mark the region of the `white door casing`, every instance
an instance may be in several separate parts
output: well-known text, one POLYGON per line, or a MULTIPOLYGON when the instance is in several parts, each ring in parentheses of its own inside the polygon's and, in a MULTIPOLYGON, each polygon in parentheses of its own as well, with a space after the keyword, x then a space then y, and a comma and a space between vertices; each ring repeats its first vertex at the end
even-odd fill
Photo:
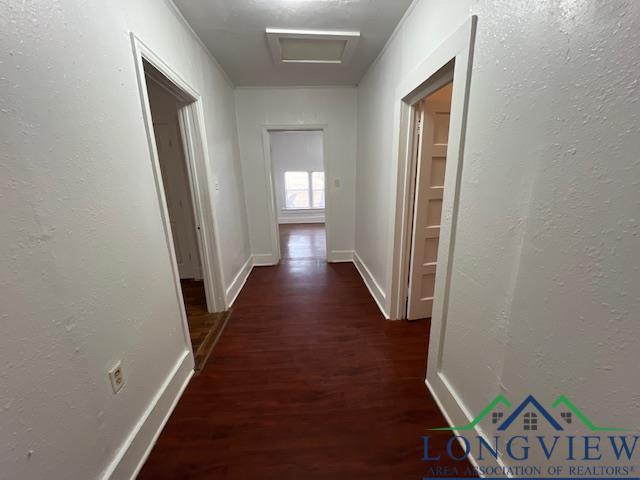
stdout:
MULTIPOLYGON (((397 161, 394 179, 397 187, 395 202, 395 229, 391 232, 390 253, 392 264, 388 278, 391 286, 389 304, 391 318, 405 318, 407 303, 406 290, 409 278, 415 179, 410 177, 416 173, 413 127, 415 120, 415 107, 420 100, 453 79, 445 179, 443 197, 432 316, 430 323, 426 384, 451 426, 468 424, 475 417, 450 383, 448 366, 442 362, 446 343, 450 298, 449 286, 454 265, 460 194, 463 188, 462 179, 470 88, 472 77, 473 56, 478 17, 474 15, 470 17, 449 35, 414 68, 403 77, 396 91, 396 103, 394 143, 394 156, 397 161)), ((485 436, 480 426, 476 425, 474 435, 485 436)), ((475 462, 476 458, 470 455, 471 462, 475 462)), ((493 466, 501 466, 496 460, 493 466)))
POLYGON ((176 125, 163 123, 154 123, 153 127, 155 135, 160 167, 164 185, 174 247, 180 278, 202 278, 196 235, 196 230, 193 212, 184 156, 176 125))
POLYGON ((417 145, 417 166, 413 225, 407 311, 407 318, 411 320, 426 318, 430 318, 432 314, 442 209, 450 114, 450 100, 427 97, 416 106, 416 121, 418 138, 417 145))

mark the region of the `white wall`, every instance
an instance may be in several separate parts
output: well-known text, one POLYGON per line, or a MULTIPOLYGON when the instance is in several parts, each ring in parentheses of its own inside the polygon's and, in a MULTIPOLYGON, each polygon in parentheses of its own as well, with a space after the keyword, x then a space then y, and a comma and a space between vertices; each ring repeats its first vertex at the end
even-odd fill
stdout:
POLYGON ((324 209, 296 210, 286 209, 284 175, 285 171, 303 171, 308 172, 323 171, 323 138, 322 131, 279 131, 270 133, 271 158, 273 175, 274 191, 278 213, 278 223, 301 223, 310 222, 321 223, 325 221, 324 209))
POLYGON ((229 282, 250 255, 238 151, 233 90, 222 72, 167 5, 156 0, 102 2, 98 1, 44 1, 0 3, 0 62, 2 66, 0 124, 0 203, 1 300, 0 395, 0 478, 97 478, 116 467, 114 478, 128 478, 193 367, 181 329, 180 317, 153 179, 129 34, 134 32, 203 96, 211 172, 219 181, 220 189, 211 191, 219 225, 225 283, 229 282), (106 370, 121 359, 127 384, 117 396, 112 395, 106 370), (131 450, 124 451, 131 439, 131 450))
POLYGON ((262 130, 265 125, 282 125, 323 124, 327 125, 325 142, 327 146, 325 168, 329 194, 326 212, 329 232, 328 258, 349 258, 354 244, 354 220, 356 133, 356 89, 347 87, 328 87, 324 88, 244 88, 236 89, 238 127, 252 251, 258 264, 272 262, 276 252, 271 242, 268 212, 269 197, 266 186, 262 130), (341 184, 338 188, 334 182, 337 178, 341 184))
POLYGON ((389 286, 392 186, 392 129, 395 88, 400 80, 473 13, 479 16, 461 187, 442 370, 462 405, 475 414, 502 391, 515 398, 531 393, 548 402, 561 393, 580 399, 582 410, 595 413, 602 424, 629 425, 640 422, 637 381, 637 353, 640 347, 640 286, 638 263, 640 152, 639 118, 640 2, 583 2, 563 1, 519 2, 420 0, 382 56, 363 79, 358 92, 358 142, 356 224, 356 251, 387 295, 389 286))

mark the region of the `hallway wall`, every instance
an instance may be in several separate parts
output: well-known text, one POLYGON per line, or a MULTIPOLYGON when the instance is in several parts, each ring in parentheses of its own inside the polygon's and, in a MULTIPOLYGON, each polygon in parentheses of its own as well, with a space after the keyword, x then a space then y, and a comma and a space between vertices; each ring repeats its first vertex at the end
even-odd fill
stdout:
POLYGON ((266 185, 262 130, 265 125, 281 125, 326 124, 326 179, 330 196, 327 205, 326 214, 330 222, 328 228, 332 252, 327 252, 329 257, 338 260, 345 259, 350 260, 354 242, 355 174, 356 142, 356 89, 349 87, 295 88, 236 88, 236 99, 241 158, 252 251, 257 264, 273 263, 276 252, 271 242, 268 212, 269 197, 266 185), (338 188, 334 183, 337 178, 341 184, 338 188))
POLYGON ((637 376, 637 353, 640 348, 640 299, 637 251, 640 232, 638 185, 640 181, 640 120, 638 116, 640 52, 640 4, 636 2, 529 2, 421 0, 415 7, 385 50, 363 79, 358 91, 358 145, 355 249, 388 299, 394 195, 392 145, 395 92, 398 82, 472 14, 479 15, 461 186, 458 227, 455 238, 442 372, 460 406, 476 414, 500 392, 518 400, 530 392, 547 402, 562 394, 579 399, 584 412, 597 412, 601 424, 622 426, 640 422, 637 385, 628 379, 637 376))
POLYGON ((113 473, 114 478, 129 478, 192 370, 189 344, 185 343, 154 183, 129 32, 134 32, 202 95, 211 165, 213 206, 217 216, 225 282, 228 286, 249 256, 250 251, 238 150, 233 89, 221 70, 167 3, 155 0, 123 1, 65 1, 0 2, 1 111, 0 210, 1 292, 0 402, 1 408, 0 478, 96 478, 113 473), (106 371, 121 359, 126 385, 118 395, 113 395, 106 371))

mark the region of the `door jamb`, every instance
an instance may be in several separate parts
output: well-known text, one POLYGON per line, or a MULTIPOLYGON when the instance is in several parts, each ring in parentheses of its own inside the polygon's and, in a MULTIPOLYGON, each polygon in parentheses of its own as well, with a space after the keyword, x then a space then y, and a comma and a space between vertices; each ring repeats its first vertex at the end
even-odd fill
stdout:
POLYGON ((415 110, 415 104, 427 95, 435 91, 443 73, 454 64, 449 146, 447 152, 447 165, 440 238, 438 253, 438 270, 432 318, 432 325, 439 324, 443 333, 448 297, 448 282, 453 250, 460 184, 472 61, 477 17, 472 16, 423 61, 418 67, 405 77, 396 91, 396 109, 394 134, 396 189, 394 225, 392 232, 390 256, 392 263, 389 273, 390 296, 389 301, 390 319, 406 318, 406 300, 410 242, 410 237, 413 208, 412 195, 415 172, 412 176, 415 110))
POLYGON ((217 238, 217 228, 207 181, 210 176, 208 170, 209 160, 201 96, 154 52, 131 31, 131 39, 143 117, 146 131, 150 157, 164 232, 172 270, 176 295, 180 308, 183 331, 187 344, 191 346, 191 342, 170 225, 154 132, 146 81, 145 61, 160 73, 163 77, 153 79, 175 97, 185 103, 179 110, 179 121, 196 223, 198 244, 203 271, 208 312, 221 311, 226 309, 224 297, 223 278, 220 262, 221 255, 217 238))
POLYGON ((322 159, 325 176, 325 206, 324 210, 325 220, 325 244, 327 255, 327 261, 331 263, 330 252, 330 227, 331 223, 330 218, 331 205, 329 187, 329 182, 330 176, 327 158, 327 132, 328 126, 325 124, 281 124, 277 125, 264 125, 262 129, 263 147, 265 166, 265 177, 269 199, 268 200, 268 217, 270 225, 270 232, 272 248, 272 265, 278 264, 281 258, 281 254, 277 213, 277 202, 276 202, 271 153, 270 133, 280 131, 321 131, 323 138, 323 155, 322 159))

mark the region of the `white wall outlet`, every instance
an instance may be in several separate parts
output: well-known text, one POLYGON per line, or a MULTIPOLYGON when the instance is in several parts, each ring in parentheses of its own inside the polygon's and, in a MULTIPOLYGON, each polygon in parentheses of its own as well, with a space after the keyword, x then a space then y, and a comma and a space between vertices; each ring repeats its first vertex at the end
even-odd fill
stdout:
POLYGON ((108 372, 114 394, 117 394, 121 390, 125 383, 121 365, 121 362, 119 362, 108 372))
POLYGON ((336 188, 340 188, 340 183, 341 185, 340 178, 335 178, 334 181, 334 187, 336 188))

